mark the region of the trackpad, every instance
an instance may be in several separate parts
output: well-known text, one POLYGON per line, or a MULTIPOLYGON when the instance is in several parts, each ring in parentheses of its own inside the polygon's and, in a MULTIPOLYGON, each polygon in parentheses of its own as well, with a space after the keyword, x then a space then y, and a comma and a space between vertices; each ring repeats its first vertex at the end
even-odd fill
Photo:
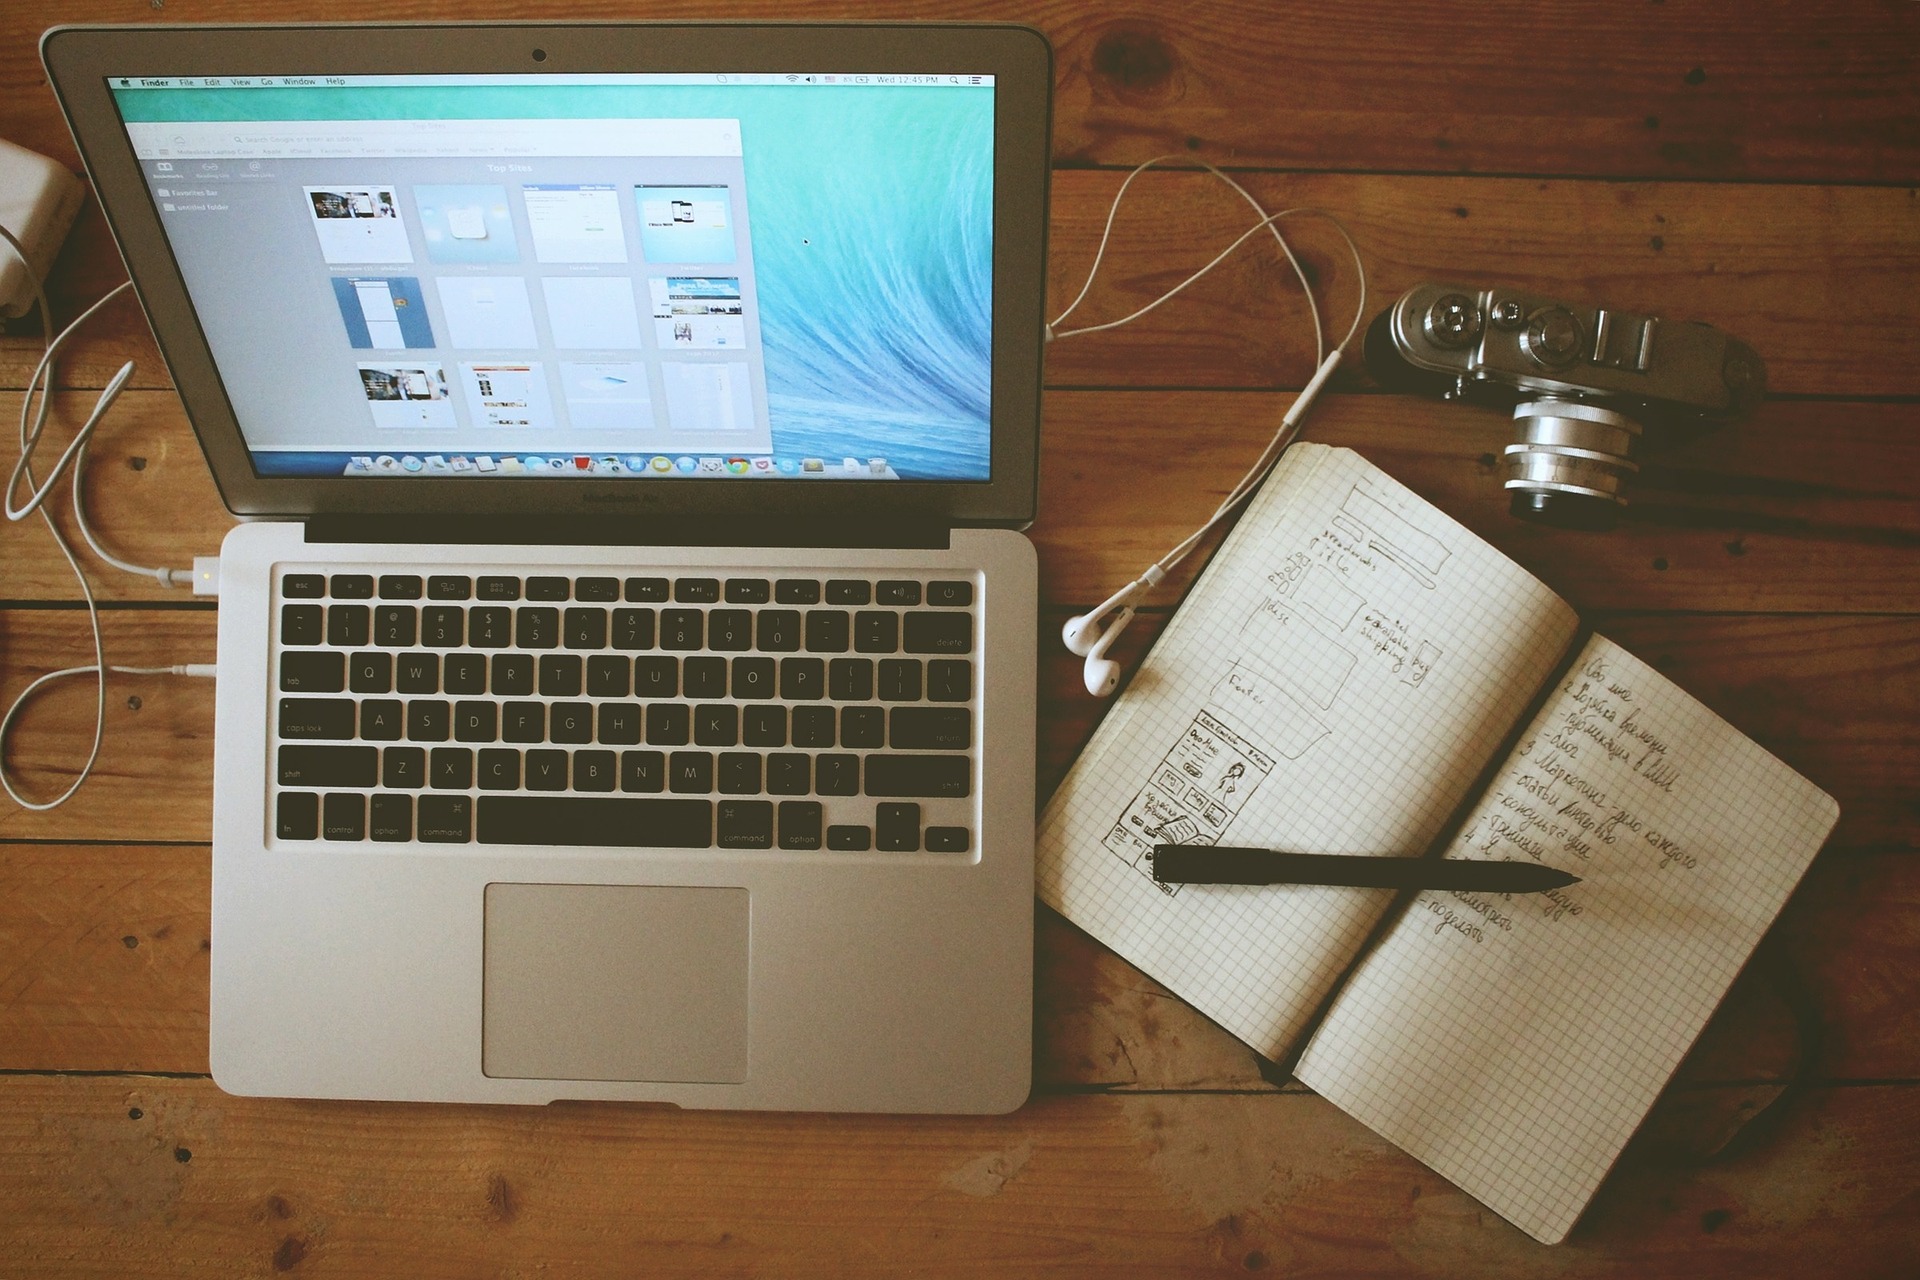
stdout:
POLYGON ((494 883, 485 892, 483 1073, 501 1078, 738 1083, 746 1078, 748 1037, 749 893, 743 888, 574 885, 494 883))

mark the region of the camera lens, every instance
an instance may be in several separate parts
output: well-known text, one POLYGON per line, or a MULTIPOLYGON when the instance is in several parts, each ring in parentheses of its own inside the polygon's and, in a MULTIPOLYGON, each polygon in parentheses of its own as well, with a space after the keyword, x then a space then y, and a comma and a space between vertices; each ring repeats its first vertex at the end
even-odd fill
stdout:
POLYGON ((1642 431, 1640 424, 1611 409, 1578 401, 1546 400, 1520 403, 1514 411, 1518 440, 1504 449, 1509 477, 1505 482, 1513 515, 1543 523, 1575 528, 1605 528, 1613 524, 1625 499, 1621 491, 1626 478, 1639 470, 1630 453, 1642 431))

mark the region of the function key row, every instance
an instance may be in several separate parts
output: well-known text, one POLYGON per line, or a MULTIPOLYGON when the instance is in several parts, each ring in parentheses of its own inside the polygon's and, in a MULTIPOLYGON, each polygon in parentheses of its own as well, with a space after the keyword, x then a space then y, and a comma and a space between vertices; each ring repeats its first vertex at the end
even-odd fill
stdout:
POLYGON ((791 579, 688 577, 681 578, 588 576, 576 578, 561 576, 440 575, 287 573, 281 580, 282 598, 356 600, 375 599, 457 601, 557 601, 655 603, 815 604, 929 606, 940 608, 963 608, 973 603, 973 584, 962 580, 937 580, 924 584, 915 580, 827 579, 791 579))

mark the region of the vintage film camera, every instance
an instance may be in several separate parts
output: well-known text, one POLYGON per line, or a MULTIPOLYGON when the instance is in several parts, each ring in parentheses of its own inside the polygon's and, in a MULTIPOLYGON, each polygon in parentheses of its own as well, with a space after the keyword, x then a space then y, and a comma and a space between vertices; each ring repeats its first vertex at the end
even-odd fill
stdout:
POLYGON ((1512 407, 1518 440, 1505 449, 1512 514, 1563 528, 1611 528, 1626 500, 1621 487, 1638 468, 1635 452, 1645 430, 1658 437, 1733 421, 1749 412, 1764 394, 1764 364, 1753 349, 1705 323, 1674 321, 1602 307, 1578 306, 1506 288, 1477 289, 1447 284, 1422 284, 1410 290, 1370 325, 1365 344, 1365 364, 1376 379, 1389 388, 1512 407))

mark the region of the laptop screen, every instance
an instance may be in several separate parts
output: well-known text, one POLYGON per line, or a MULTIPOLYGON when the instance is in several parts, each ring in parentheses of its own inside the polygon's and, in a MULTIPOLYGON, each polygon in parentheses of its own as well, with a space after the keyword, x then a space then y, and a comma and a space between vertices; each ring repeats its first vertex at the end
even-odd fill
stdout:
POLYGON ((989 481, 994 97, 992 76, 843 74, 813 69, 779 73, 115 77, 108 84, 258 476, 627 477, 636 482, 769 479, 989 481))

